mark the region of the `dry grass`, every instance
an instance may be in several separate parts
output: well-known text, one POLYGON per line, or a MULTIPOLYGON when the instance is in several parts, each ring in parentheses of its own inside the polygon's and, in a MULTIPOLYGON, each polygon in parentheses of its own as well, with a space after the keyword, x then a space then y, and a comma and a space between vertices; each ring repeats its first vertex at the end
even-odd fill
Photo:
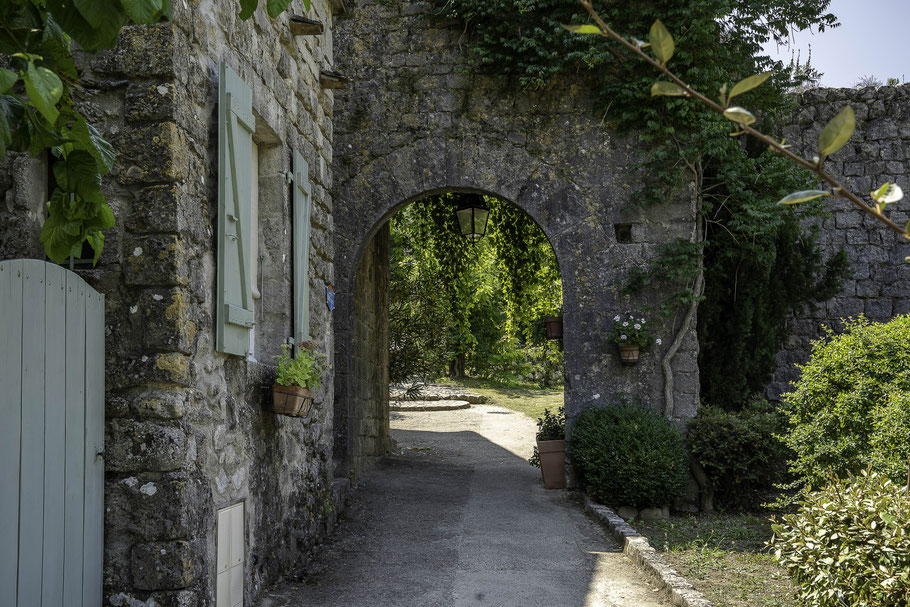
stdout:
POLYGON ((653 522, 634 521, 633 526, 649 539, 654 548, 660 551, 669 564, 719 607, 796 607, 792 585, 786 572, 775 563, 765 546, 772 533, 768 516, 744 514, 700 514, 653 522))
POLYGON ((506 383, 475 379, 465 379, 463 380, 446 380, 445 384, 460 386, 487 397, 487 404, 500 406, 526 415, 535 421, 542 416, 545 408, 555 411, 564 404, 564 393, 562 388, 550 389, 541 389, 532 384, 506 383))

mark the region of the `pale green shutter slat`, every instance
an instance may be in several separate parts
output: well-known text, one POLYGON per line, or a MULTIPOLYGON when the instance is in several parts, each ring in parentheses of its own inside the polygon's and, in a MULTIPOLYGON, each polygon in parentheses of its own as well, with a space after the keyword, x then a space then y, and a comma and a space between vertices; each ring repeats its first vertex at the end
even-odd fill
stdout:
POLYGON ((308 174, 308 164, 300 153, 295 149, 293 158, 294 252, 293 266, 294 270, 294 338, 296 344, 310 339, 309 330, 309 254, 311 199, 311 191, 308 174))
POLYGON ((104 296, 87 288, 85 308, 86 319, 84 344, 85 348, 85 454, 84 487, 83 605, 103 605, 103 573, 102 569, 104 506, 104 460, 98 454, 104 451, 104 388, 105 384, 104 369, 104 296))
POLYGON ((255 122, 252 112, 252 91, 231 68, 222 62, 220 68, 219 91, 219 159, 218 172, 219 186, 217 292, 216 307, 216 350, 230 354, 247 355, 249 348, 249 332, 254 322, 252 292, 248 273, 250 266, 249 258, 250 206, 251 188, 252 138, 255 122))
MULTIPOLYGON (((45 301, 45 445, 44 532, 42 598, 44 606, 60 606, 64 604, 63 589, 64 547, 62 539, 64 535, 64 496, 66 455, 65 450, 66 436, 65 419, 66 387, 65 382, 67 363, 64 342, 66 331, 66 289, 67 271, 55 264, 46 264, 45 271, 47 294, 45 301)), ((98 364, 104 364, 102 356, 98 364)))
POLYGON ((22 372, 21 455, 19 492, 20 496, 18 605, 41 605, 43 556, 44 450, 44 407, 45 287, 45 262, 37 260, 25 260, 23 264, 22 357, 22 372))
POLYGON ((67 364, 65 379, 65 422, 66 444, 64 503, 64 560, 63 595, 68 600, 83 596, 83 532, 85 513, 84 509, 85 437, 85 337, 86 323, 85 308, 86 300, 85 295, 86 285, 80 277, 70 272, 67 274, 66 295, 66 319, 65 346, 67 364))
POLYGON ((17 605, 17 596, 19 525, 20 441, 22 337, 22 260, 0 262, 0 356, 0 416, 4 421, 4 429, 0 443, 0 536, 3 540, 0 546, 0 605, 17 605))

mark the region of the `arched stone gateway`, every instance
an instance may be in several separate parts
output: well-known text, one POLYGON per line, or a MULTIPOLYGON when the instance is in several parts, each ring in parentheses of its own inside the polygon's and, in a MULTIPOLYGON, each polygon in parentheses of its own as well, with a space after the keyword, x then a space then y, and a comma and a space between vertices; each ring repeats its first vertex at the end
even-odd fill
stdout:
MULTIPOLYGON (((690 238, 694 228, 694 207, 691 190, 683 187, 674 199, 641 206, 633 197, 641 179, 634 174, 636 137, 622 137, 597 117, 581 83, 564 83, 541 92, 520 92, 514 82, 465 74, 459 25, 442 23, 423 3, 361 3, 336 22, 336 68, 353 80, 336 98, 334 164, 334 235, 336 308, 335 407, 335 459, 339 468, 359 465, 361 458, 381 453, 386 445, 388 416, 381 411, 385 376, 375 369, 388 331, 377 308, 382 306, 388 255, 383 253, 386 221, 398 207, 429 194, 445 191, 469 191, 493 194, 518 206, 538 223, 555 250, 563 279, 567 416, 571 419, 580 409, 632 399, 662 411, 664 377, 659 361, 674 336, 679 320, 648 316, 662 342, 633 367, 623 367, 605 337, 615 314, 656 305, 674 286, 660 284, 631 296, 622 291, 628 270, 655 258, 661 245, 679 238, 690 238)), ((675 358, 675 419, 693 417, 698 403, 697 341, 692 326, 675 358)))

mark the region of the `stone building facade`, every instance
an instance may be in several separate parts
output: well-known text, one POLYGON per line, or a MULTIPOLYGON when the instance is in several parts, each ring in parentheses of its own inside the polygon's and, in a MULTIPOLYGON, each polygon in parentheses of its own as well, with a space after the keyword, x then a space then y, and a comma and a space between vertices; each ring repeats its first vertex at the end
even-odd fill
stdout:
MULTIPOLYGON (((303 563, 318 540, 334 525, 348 479, 335 479, 332 464, 334 388, 330 372, 316 394, 314 412, 304 419, 279 416, 268 411, 274 356, 293 333, 292 214, 288 177, 294 150, 308 162, 311 205, 309 261, 309 332, 331 361, 334 351, 333 324, 324 293, 333 280, 332 151, 333 92, 320 86, 320 71, 332 67, 333 2, 315 0, 308 16, 322 21, 327 30, 320 36, 292 36, 287 14, 306 14, 298 0, 281 19, 271 21, 261 9, 249 21, 239 21, 235 0, 176 1, 173 21, 152 27, 125 27, 115 50, 80 57, 85 91, 79 108, 118 150, 117 162, 102 188, 117 218, 97 267, 76 264, 76 271, 106 296, 106 470, 104 575, 105 605, 191 607, 216 604, 217 510, 242 502, 244 604, 250 604, 263 588, 303 563), (252 355, 231 356, 216 350, 216 303, 219 127, 218 122, 219 63, 231 67, 251 90, 258 163, 254 178, 259 193, 257 302, 252 355)), ((47 192, 47 165, 40 159, 6 157, 0 179, 0 258, 45 258, 38 238, 47 192)))
MULTIPOLYGON (((442 192, 473 192, 489 194, 518 206, 537 223, 552 244, 562 275, 567 417, 571 418, 585 407, 611 404, 625 397, 663 411, 663 376, 658 360, 675 336, 671 321, 654 328, 663 343, 634 367, 623 367, 605 336, 617 313, 641 308, 656 298, 654 291, 631 299, 621 292, 628 270, 656 256, 660 244, 694 235, 694 203, 691 192, 683 191, 676 200, 646 208, 631 197, 638 177, 629 173, 636 156, 634 137, 622 138, 596 118, 582 82, 563 82, 544 92, 521 92, 515 82, 466 74, 461 24, 440 19, 426 2, 392 3, 357 1, 335 23, 336 64, 353 82, 336 97, 334 161, 336 319, 335 462, 359 462, 383 451, 384 402, 373 398, 373 369, 361 364, 382 335, 363 331, 362 301, 381 301, 384 284, 369 279, 378 262, 373 252, 387 237, 386 222, 395 211, 421 197, 442 192)), ((698 404, 697 343, 692 329, 674 361, 676 407, 673 416, 681 420, 693 416, 698 404)))
MULTIPOLYGON (((778 357, 773 380, 768 389, 768 397, 776 400, 790 389, 790 383, 799 377, 798 364, 804 363, 810 354, 812 341, 824 335, 823 326, 838 331, 842 329, 842 319, 864 315, 872 321, 886 321, 897 315, 910 312, 908 289, 910 266, 904 259, 910 255, 910 244, 878 221, 852 206, 845 199, 831 199, 826 202, 832 214, 822 221, 819 243, 825 254, 830 255, 843 248, 847 253, 851 266, 849 275, 840 294, 825 303, 794 315, 789 324, 789 337, 778 357)), ((855 193, 864 196, 886 182, 896 183, 910 196, 910 84, 897 87, 850 89, 818 89, 809 91, 800 96, 799 107, 786 134, 788 141, 807 158, 816 154, 818 134, 823 126, 847 105, 852 106, 856 114, 857 128, 849 143, 826 162, 826 169, 855 193)), ((886 208, 886 215, 900 226, 905 225, 910 217, 907 198, 886 208)))

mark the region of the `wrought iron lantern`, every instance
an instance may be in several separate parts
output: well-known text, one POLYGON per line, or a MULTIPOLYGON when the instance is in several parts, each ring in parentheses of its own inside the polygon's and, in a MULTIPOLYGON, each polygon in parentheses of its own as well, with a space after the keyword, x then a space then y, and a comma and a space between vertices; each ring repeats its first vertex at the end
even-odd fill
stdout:
POLYGON ((464 236, 474 242, 485 235, 489 213, 489 210, 482 196, 478 194, 466 194, 461 196, 459 206, 456 213, 461 232, 464 236))

